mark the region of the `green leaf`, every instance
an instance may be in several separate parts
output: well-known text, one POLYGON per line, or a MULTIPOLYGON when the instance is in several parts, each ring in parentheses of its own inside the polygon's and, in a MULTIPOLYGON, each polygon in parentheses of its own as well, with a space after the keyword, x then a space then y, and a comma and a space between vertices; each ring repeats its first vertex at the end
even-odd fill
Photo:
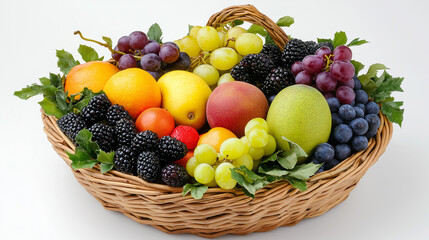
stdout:
POLYGON ((298 158, 295 152, 286 151, 288 152, 284 152, 284 156, 277 159, 279 163, 283 168, 288 169, 293 169, 296 164, 298 160, 298 158))
POLYGON ((245 22, 241 20, 235 20, 232 22, 232 26, 238 26, 243 24, 245 22))
POLYGON ((29 98, 43 93, 42 86, 34 84, 32 85, 27 85, 27 87, 20 89, 22 90, 16 91, 15 90, 14 95, 24 100, 30 99, 29 98))
POLYGON ((92 133, 90 132, 86 129, 83 129, 77 134, 75 139, 79 146, 89 153, 89 155, 94 159, 98 158, 97 157, 98 152, 100 148, 99 148, 98 144, 92 141, 92 133))
POLYGON ((72 104, 67 100, 67 96, 63 91, 59 90, 58 89, 55 93, 56 104, 59 109, 64 113, 68 113, 71 109, 72 108, 72 104))
POLYGON ((102 173, 103 174, 113 169, 114 165, 113 164, 101 163, 100 165, 100 169, 102 173))
POLYGON ((188 24, 188 31, 187 36, 191 35, 190 34, 191 29, 195 26, 188 24))
POLYGON ((78 110, 79 112, 81 111, 83 107, 87 106, 91 98, 97 95, 104 93, 103 91, 102 91, 95 93, 91 90, 85 87, 78 95, 80 95, 80 98, 77 103, 74 104, 74 108, 78 110))
POLYGON ((111 38, 104 36, 101 38, 107 43, 110 48, 112 48, 112 42, 111 38))
POLYGON ((297 178, 295 179, 305 180, 314 175, 316 171, 320 168, 322 164, 315 164, 311 162, 310 163, 299 165, 293 169, 292 169, 288 175, 290 177, 297 178))
POLYGON ((350 61, 353 65, 355 69, 355 74, 357 77, 359 73, 364 67, 364 65, 362 63, 355 60, 350 60, 350 61))
POLYGON ((100 58, 97 52, 91 47, 84 45, 80 45, 78 49, 78 51, 82 57, 82 58, 85 62, 94 61, 101 61, 105 58, 103 57, 100 58))
POLYGON ((389 69, 386 66, 380 63, 375 63, 377 64, 372 64, 369 68, 366 74, 367 77, 372 78, 376 76, 378 71, 378 70, 382 70, 389 69))
POLYGON ((345 32, 341 31, 340 32, 336 32, 334 36, 333 45, 335 49, 337 46, 344 45, 347 43, 347 37, 345 32))
POLYGON ((201 199, 206 191, 208 190, 208 186, 203 185, 199 183, 196 183, 192 184, 188 183, 183 187, 182 196, 186 196, 190 191, 192 197, 195 199, 201 199))
POLYGON ((358 46, 363 44, 370 43, 367 41, 362 39, 361 41, 359 38, 356 38, 354 39, 349 43, 346 45, 350 47, 353 46, 358 46))
MULTIPOLYGON (((380 76, 379 84, 378 88, 371 95, 375 102, 379 102, 384 101, 389 98, 390 98, 391 94, 396 91, 399 92, 403 92, 403 90, 401 87, 402 81, 403 83, 404 78, 398 77, 393 77, 385 71, 384 71, 382 75, 382 79, 380 76)), ((378 80, 377 82, 376 80, 376 86, 377 84, 378 80)))
POLYGON ((85 150, 80 147, 77 147, 74 154, 72 154, 66 151, 66 153, 72 161, 72 163, 71 165, 74 170, 82 168, 92 168, 97 162, 91 158, 91 157, 85 150))
POLYGON ((362 89, 366 91, 369 95, 370 94, 377 89, 377 87, 375 83, 368 76, 364 75, 357 76, 360 81, 362 85, 362 89))
POLYGON ((260 34, 261 36, 266 37, 268 34, 266 30, 261 26, 254 24, 253 24, 249 27, 248 32, 251 33, 260 34))
POLYGON ((57 88, 62 89, 63 89, 61 76, 59 74, 55 74, 51 73, 49 75, 49 81, 50 85, 51 85, 57 88))
POLYGON ((94 160, 87 160, 85 161, 73 161, 71 165, 74 170, 84 168, 93 168, 93 166, 98 162, 94 160))
POLYGON ((306 191, 307 189, 307 185, 305 181, 288 176, 285 176, 284 179, 288 181, 292 186, 300 190, 301 191, 306 191))
POLYGON ((291 26, 294 22, 294 18, 289 16, 285 16, 281 18, 275 23, 279 26, 282 27, 287 27, 291 26))
POLYGON ((57 64, 61 71, 62 72, 67 75, 70 70, 75 66, 79 64, 79 61, 75 60, 73 56, 68 52, 64 50, 57 50, 56 53, 57 58, 58 56, 58 60, 57 64))
POLYGON ((113 151, 106 153, 105 151, 101 150, 100 150, 97 156, 97 158, 96 160, 102 163, 109 164, 113 164, 113 161, 115 152, 113 151))
POLYGON ((59 119, 60 118, 65 114, 57 107, 55 102, 50 98, 49 97, 45 97, 40 103, 39 101, 40 106, 41 106, 45 113, 45 114, 49 115, 54 116, 59 119))
POLYGON ((154 23, 149 29, 147 34, 149 39, 151 39, 157 41, 158 43, 162 43, 162 31, 160 27, 157 23, 154 23))
POLYGON ((257 190, 258 190, 264 187, 271 182, 267 181, 266 177, 260 176, 248 169, 244 166, 240 166, 239 168, 234 168, 230 169, 232 178, 237 181, 237 183, 243 187, 244 187, 243 192, 247 195, 253 198, 257 190))
POLYGON ((40 83, 45 86, 48 85, 50 85, 50 79, 46 77, 43 77, 39 78, 40 83))
POLYGON ((400 126, 402 125, 404 109, 399 108, 403 105, 403 102, 402 101, 398 102, 388 101, 390 102, 382 102, 381 105, 381 112, 386 115, 386 116, 391 122, 395 122, 396 123, 400 126))
POLYGON ((324 42, 328 42, 333 43, 333 41, 334 40, 330 39, 317 38, 317 42, 319 43, 324 42))
POLYGON ((277 45, 269 34, 267 34, 267 36, 265 38, 265 44, 267 44, 276 45, 277 47, 277 45))
POLYGON ((282 150, 281 150, 274 152, 274 153, 261 161, 261 163, 276 161, 278 157, 278 154, 282 152, 282 150))
POLYGON ((260 165, 258 172, 261 173, 272 176, 279 177, 286 175, 290 172, 289 171, 280 169, 272 168, 274 169, 268 170, 267 171, 261 166, 260 165))

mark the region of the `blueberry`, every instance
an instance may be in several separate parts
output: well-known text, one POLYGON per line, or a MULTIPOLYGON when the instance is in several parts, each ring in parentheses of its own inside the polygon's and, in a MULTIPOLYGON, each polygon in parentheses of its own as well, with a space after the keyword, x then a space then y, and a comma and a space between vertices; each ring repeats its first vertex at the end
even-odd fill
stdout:
POLYGON ((369 127, 367 132, 366 135, 369 138, 373 137, 377 132, 378 129, 380 125, 381 124, 380 119, 376 114, 367 114, 364 119, 368 122, 369 127))
POLYGON ((367 121, 365 119, 361 118, 357 118, 352 121, 351 121, 349 125, 352 129, 355 135, 363 135, 368 131, 369 125, 367 121))
POLYGON ((362 86, 360 81, 357 77, 356 74, 353 78, 354 82, 354 90, 360 90, 362 86))
POLYGON ((365 134, 365 136, 369 139, 376 135, 378 130, 379 129, 369 129, 365 134))
POLYGON ((359 103, 357 103, 357 105, 356 103, 354 107, 358 107, 362 109, 364 113, 365 116, 366 114, 366 108, 365 104, 359 103))
POLYGON ((357 106, 353 107, 355 110, 356 114, 356 118, 363 118, 365 115, 364 111, 359 107, 355 107, 357 106))
POLYGON ((329 161, 334 157, 335 151, 331 144, 326 143, 322 143, 322 144, 317 145, 314 151, 314 155, 316 160, 319 162, 324 162, 329 161))
POLYGON ((340 163, 337 159, 333 159, 327 162, 325 162, 324 166, 324 170, 329 170, 333 168, 340 163))
POLYGON ((352 151, 350 145, 346 144, 339 144, 335 146, 335 158, 341 161, 351 156, 352 151))
POLYGON ((313 154, 308 158, 308 162, 313 162, 314 164, 318 164, 322 163, 322 162, 316 159, 314 154, 313 154))
POLYGON ((348 105, 354 106, 355 104, 355 100, 354 100, 348 105))
POLYGON ((332 113, 331 118, 332 116, 332 128, 338 125, 343 123, 343 121, 339 114, 337 113, 332 113))
POLYGON ((368 101, 368 94, 363 90, 359 90, 355 91, 355 101, 358 103, 366 104, 368 101))
POLYGON ((371 101, 366 104, 366 114, 378 114, 380 110, 379 106, 375 103, 376 102, 371 101))
POLYGON ((351 143, 353 150, 357 152, 365 150, 368 146, 368 139, 364 136, 356 136, 352 139, 351 143))
POLYGON ((274 99, 276 96, 277 95, 273 95, 269 97, 268 100, 269 104, 271 104, 274 99))
POLYGON ((354 109, 351 105, 345 104, 339 108, 339 111, 338 111, 342 119, 346 121, 349 121, 354 119, 356 115, 356 113, 354 109))
POLYGON ((331 113, 336 112, 338 111, 341 105, 339 101, 336 97, 331 97, 327 99, 327 102, 331 111, 331 113))
POLYGON ((339 124, 341 125, 336 126, 333 133, 334 139, 336 141, 340 143, 347 143, 351 139, 353 135, 353 131, 352 130, 348 125, 344 124, 339 124))

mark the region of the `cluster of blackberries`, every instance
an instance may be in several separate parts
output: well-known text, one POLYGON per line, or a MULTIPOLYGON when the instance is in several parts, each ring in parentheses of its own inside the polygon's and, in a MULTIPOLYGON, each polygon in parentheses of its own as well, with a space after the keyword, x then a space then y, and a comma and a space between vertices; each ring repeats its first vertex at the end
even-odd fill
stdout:
POLYGON ((80 114, 73 113, 69 113, 60 118, 57 122, 58 126, 68 138, 77 144, 75 140, 77 134, 84 128, 92 133, 92 140, 98 144, 101 150, 108 152, 115 151, 114 160, 115 169, 121 172, 138 176, 143 179, 150 182, 163 182, 168 185, 173 186, 182 186, 188 182, 189 177, 185 168, 173 162, 186 156, 188 149, 184 143, 170 136, 164 136, 160 139, 157 134, 151 131, 138 132, 134 122, 129 113, 121 106, 116 104, 112 105, 110 101, 104 93, 93 97, 89 102, 82 110, 80 114))
POLYGON ((327 102, 331 111, 332 121, 332 128, 329 143, 322 143, 315 148, 314 153, 310 158, 313 162, 318 164, 323 162, 324 164, 319 170, 319 172, 330 169, 334 167, 346 158, 350 157, 353 153, 365 150, 368 146, 369 139, 376 135, 381 122, 378 114, 380 110, 379 106, 368 98, 368 94, 362 89, 360 81, 355 76, 354 81, 355 100, 350 104, 341 104, 336 97, 328 97, 327 102))

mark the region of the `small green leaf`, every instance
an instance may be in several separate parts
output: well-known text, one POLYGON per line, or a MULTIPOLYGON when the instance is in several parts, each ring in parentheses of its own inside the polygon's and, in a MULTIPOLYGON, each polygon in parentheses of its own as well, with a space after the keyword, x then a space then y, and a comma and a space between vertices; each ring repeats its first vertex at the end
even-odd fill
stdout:
POLYGON ((192 184, 188 183, 183 187, 182 196, 186 196, 190 191, 192 197, 195 199, 201 199, 206 191, 208 190, 208 186, 203 185, 199 183, 196 183, 192 184))
POLYGON ((305 180, 314 175, 316 171, 320 168, 322 164, 315 164, 311 162, 310 163, 299 165, 293 169, 292 169, 288 175, 290 177, 296 178, 301 180, 305 180))
POLYGON ((42 86, 38 85, 27 85, 27 87, 20 89, 22 90, 16 91, 15 90, 14 95, 24 100, 26 100, 32 97, 43 93, 42 86))
POLYGON ((104 36, 101 38, 107 43, 110 48, 112 48, 112 42, 111 38, 104 36))
POLYGON ((57 88, 62 89, 63 89, 61 76, 59 74, 55 74, 51 73, 49 75, 50 86, 51 85, 57 88))
POLYGON ((99 151, 99 147, 98 144, 92 141, 92 133, 90 132, 86 129, 83 129, 77 134, 75 139, 79 146, 83 148, 86 152, 87 151, 90 156, 94 159, 98 158, 97 157, 97 152, 99 151))
POLYGON ((85 161, 73 161, 71 165, 74 170, 84 168, 93 168, 93 166, 98 162, 94 160, 87 160, 85 161))
POLYGON ((347 43, 347 37, 345 32, 341 31, 340 32, 336 32, 334 36, 333 45, 335 49, 337 46, 344 45, 347 43))
POLYGON ((284 168, 287 169, 293 169, 296 164, 298 160, 298 158, 295 152, 287 151, 288 152, 284 152, 283 156, 279 158, 278 159, 279 164, 284 168))
POLYGON ((353 65, 355 69, 355 74, 357 77, 359 73, 364 67, 364 65, 362 63, 355 60, 350 60, 350 61, 353 65))
POLYGON ((403 83, 404 78, 398 77, 395 78, 393 77, 385 71, 384 71, 380 78, 382 79, 376 81, 376 85, 379 84, 377 89, 371 95, 372 98, 377 102, 385 101, 388 97, 389 98, 392 93, 393 92, 397 91, 398 92, 403 92, 403 90, 401 87, 402 81, 403 83))
POLYGON ((71 109, 72 108, 72 104, 67 100, 67 96, 63 91, 59 90, 58 89, 55 93, 56 104, 59 109, 64 113, 68 113, 71 109))
POLYGON ((267 34, 265 38, 265 44, 276 45, 277 47, 277 45, 269 34, 267 34))
POLYGON ((39 79, 40 83, 45 86, 48 85, 52 84, 50 83, 50 79, 46 77, 42 77, 40 78, 39 79))
POLYGON ((282 27, 287 27, 291 26, 294 22, 294 18, 289 16, 285 16, 281 18, 275 23, 279 26, 282 27))
POLYGON ((67 75, 70 70, 75 66, 79 64, 79 61, 75 60, 73 56, 68 52, 64 50, 57 50, 56 53, 57 58, 58 56, 58 60, 57 64, 61 71, 62 72, 67 75))
POLYGON ((404 109, 399 108, 403 105, 403 101, 397 102, 389 101, 391 102, 382 102, 381 105, 381 112, 386 115, 386 116, 391 122, 395 122, 396 123, 400 126, 402 125, 404 109))
POLYGON ((292 186, 300 190, 301 191, 306 191, 307 189, 307 185, 305 181, 288 176, 285 176, 284 179, 288 181, 292 186))
POLYGON ((191 35, 190 34, 191 29, 195 26, 188 24, 188 31, 187 36, 191 35))
POLYGON ((261 165, 258 172, 261 173, 272 176, 279 177, 286 175, 290 172, 286 170, 277 169, 273 169, 266 171, 264 170, 262 166, 261 165))
POLYGON ((113 164, 101 163, 100 165, 100 169, 102 173, 103 174, 113 169, 114 165, 113 164))
POLYGON ((185 196, 190 192, 193 185, 194 184, 187 183, 183 188, 182 194, 183 198, 185 196))
POLYGON ((157 23, 154 23, 149 29, 147 34, 149 39, 151 39, 157 41, 158 43, 162 43, 162 31, 160 27, 157 23))
POLYGON ((241 20, 235 20, 232 22, 232 26, 238 26, 243 24, 245 22, 241 20))
POLYGON ((84 45, 80 45, 78 49, 78 51, 82 57, 82 58, 85 62, 94 61, 101 61, 105 58, 103 57, 100 58, 97 52, 91 47, 84 45))
POLYGON ((113 161, 115 152, 113 151, 106 153, 105 151, 101 150, 100 150, 97 156, 97 158, 96 160, 102 163, 109 164, 113 164, 113 161))
POLYGON ((356 38, 354 39, 349 43, 346 45, 350 47, 353 46, 358 46, 363 44, 370 43, 367 41, 362 39, 361 41, 359 38, 356 38))
POLYGON ((266 30, 261 26, 254 24, 253 24, 249 27, 248 31, 249 33, 253 33, 258 34, 264 37, 266 37, 268 34, 266 30))
POLYGON ((372 64, 369 68, 366 74, 367 77, 372 78, 376 76, 377 75, 377 71, 380 70, 384 70, 389 69, 386 66, 380 63, 375 63, 377 64, 372 64))
POLYGON ((78 146, 75 150, 75 153, 73 154, 67 151, 66 152, 66 153, 70 159, 71 160, 74 162, 92 160, 91 158, 86 151, 79 147, 78 146))
POLYGON ((360 75, 358 78, 360 81, 362 85, 362 89, 366 91, 369 95, 370 94, 377 89, 377 87, 375 83, 369 77, 365 75, 360 75))
MULTIPOLYGON (((308 156, 306 152, 297 144, 293 142, 286 138, 287 137, 282 136, 281 138, 289 143, 290 147, 290 151, 289 149, 288 152, 293 153, 291 152, 295 153, 298 158, 305 157, 307 157, 308 156)), ((283 153, 286 154, 288 153, 283 153)))
POLYGON ((41 106, 45 113, 45 114, 49 115, 54 116, 59 119, 60 118, 65 114, 57 107, 55 102, 51 99, 49 97, 45 97, 40 103, 39 101, 40 106, 41 106))
POLYGON ((274 153, 261 161, 261 163, 276 161, 278 157, 278 154, 282 152, 282 150, 281 150, 274 152, 274 153))
POLYGON ((333 41, 334 40, 330 39, 317 38, 317 42, 319 43, 324 42, 328 42, 333 43, 333 41))

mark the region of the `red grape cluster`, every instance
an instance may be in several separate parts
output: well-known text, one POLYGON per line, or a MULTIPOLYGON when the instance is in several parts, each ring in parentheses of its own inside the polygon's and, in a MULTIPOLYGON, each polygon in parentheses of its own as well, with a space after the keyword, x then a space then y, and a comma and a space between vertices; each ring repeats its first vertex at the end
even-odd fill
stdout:
POLYGON ((353 64, 350 61, 352 57, 352 52, 349 47, 343 45, 336 47, 331 53, 331 49, 327 47, 322 47, 317 50, 315 54, 306 56, 302 61, 296 62, 292 65, 291 69, 295 77, 295 83, 300 84, 313 85, 315 82, 315 87, 320 91, 321 91, 326 98, 336 96, 341 104, 349 104, 353 102, 355 98, 355 94, 353 90, 354 84, 353 78, 355 71, 353 64))
POLYGON ((149 39, 145 33, 140 31, 134 31, 128 36, 123 36, 118 40, 117 45, 113 50, 123 52, 125 54, 121 54, 116 52, 112 53, 112 57, 118 62, 118 68, 122 70, 129 68, 139 67, 148 72, 157 80, 164 72, 166 72, 173 70, 186 70, 190 67, 191 61, 189 57, 185 52, 180 52, 178 45, 172 42, 167 42, 163 44, 160 44, 154 40, 149 39))

